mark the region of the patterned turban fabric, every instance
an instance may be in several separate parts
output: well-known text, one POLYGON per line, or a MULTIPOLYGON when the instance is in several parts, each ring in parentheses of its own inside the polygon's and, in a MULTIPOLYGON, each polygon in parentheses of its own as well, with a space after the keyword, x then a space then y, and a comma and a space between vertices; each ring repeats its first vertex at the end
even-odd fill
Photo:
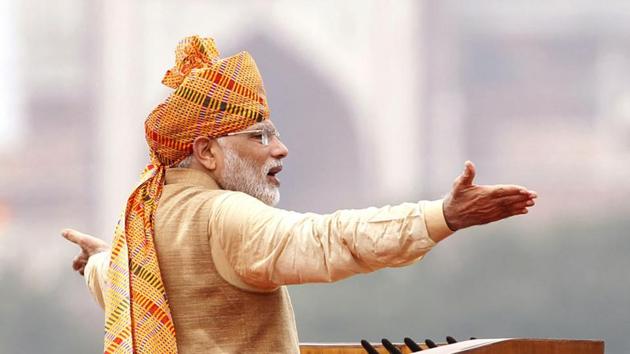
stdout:
POLYGON ((133 191, 128 199, 124 213, 116 226, 108 274, 109 283, 106 292, 104 353, 177 353, 175 329, 160 271, 154 243, 154 216, 163 187, 166 168, 176 165, 192 153, 192 141, 199 136, 219 137, 248 127, 269 117, 269 112, 262 80, 254 60, 250 54, 245 52, 221 59, 212 39, 193 36, 181 40, 176 49, 176 65, 165 73, 162 83, 176 90, 163 103, 158 105, 145 121, 146 138, 150 151, 151 162, 142 173, 139 186, 133 191))

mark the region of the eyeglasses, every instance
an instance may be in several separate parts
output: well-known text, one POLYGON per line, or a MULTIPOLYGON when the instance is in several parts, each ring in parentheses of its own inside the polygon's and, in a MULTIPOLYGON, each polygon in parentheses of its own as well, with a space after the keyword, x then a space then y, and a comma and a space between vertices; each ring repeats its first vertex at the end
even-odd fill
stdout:
POLYGON ((273 137, 280 138, 280 135, 278 131, 274 129, 257 129, 255 130, 249 130, 229 133, 225 136, 233 136, 237 135, 248 134, 250 138, 257 139, 263 145, 268 146, 270 142, 273 137))

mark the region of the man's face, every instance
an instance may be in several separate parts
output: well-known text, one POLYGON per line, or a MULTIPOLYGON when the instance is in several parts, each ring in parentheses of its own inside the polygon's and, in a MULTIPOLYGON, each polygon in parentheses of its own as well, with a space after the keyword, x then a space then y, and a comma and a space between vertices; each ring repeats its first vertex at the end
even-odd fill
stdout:
POLYGON ((288 149, 273 132, 276 132, 274 125, 269 120, 251 126, 243 130, 243 132, 253 132, 224 137, 216 139, 223 151, 223 161, 217 167, 217 181, 222 188, 229 190, 244 192, 272 206, 277 204, 280 197, 279 190, 280 182, 277 175, 282 169, 282 159, 288 155, 288 149), (268 132, 268 145, 263 144, 263 135, 256 130, 263 130, 268 132))

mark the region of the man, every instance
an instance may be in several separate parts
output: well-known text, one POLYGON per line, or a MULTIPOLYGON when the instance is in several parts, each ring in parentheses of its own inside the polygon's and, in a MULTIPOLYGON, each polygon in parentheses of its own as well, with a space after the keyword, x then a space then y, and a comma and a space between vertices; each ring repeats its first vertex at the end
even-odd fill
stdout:
POLYGON ((63 230, 64 237, 80 246, 82 251, 73 262, 74 269, 85 275, 88 286, 105 311, 105 352, 146 353, 299 353, 297 334, 291 304, 285 285, 312 282, 330 282, 383 268, 409 265, 419 260, 436 244, 457 230, 525 213, 534 203, 535 193, 519 186, 480 186, 473 184, 476 169, 469 161, 444 200, 356 210, 340 210, 329 215, 303 214, 273 208, 279 199, 279 174, 288 151, 271 121, 261 79, 252 57, 244 52, 221 60, 212 39, 193 36, 181 41, 176 51, 176 66, 167 72, 163 83, 176 89, 167 100, 153 111, 146 121, 146 133, 152 164, 147 167, 140 184, 130 196, 124 215, 117 227, 112 248, 100 240, 73 230, 63 230))

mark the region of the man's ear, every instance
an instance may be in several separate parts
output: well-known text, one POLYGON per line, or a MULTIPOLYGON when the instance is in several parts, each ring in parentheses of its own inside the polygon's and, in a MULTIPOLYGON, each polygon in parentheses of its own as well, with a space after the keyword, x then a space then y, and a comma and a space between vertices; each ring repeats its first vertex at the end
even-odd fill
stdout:
POLYGON ((193 143, 193 156, 196 161, 202 165, 207 169, 211 171, 215 170, 221 158, 222 151, 218 143, 213 139, 204 136, 196 137, 193 143))

